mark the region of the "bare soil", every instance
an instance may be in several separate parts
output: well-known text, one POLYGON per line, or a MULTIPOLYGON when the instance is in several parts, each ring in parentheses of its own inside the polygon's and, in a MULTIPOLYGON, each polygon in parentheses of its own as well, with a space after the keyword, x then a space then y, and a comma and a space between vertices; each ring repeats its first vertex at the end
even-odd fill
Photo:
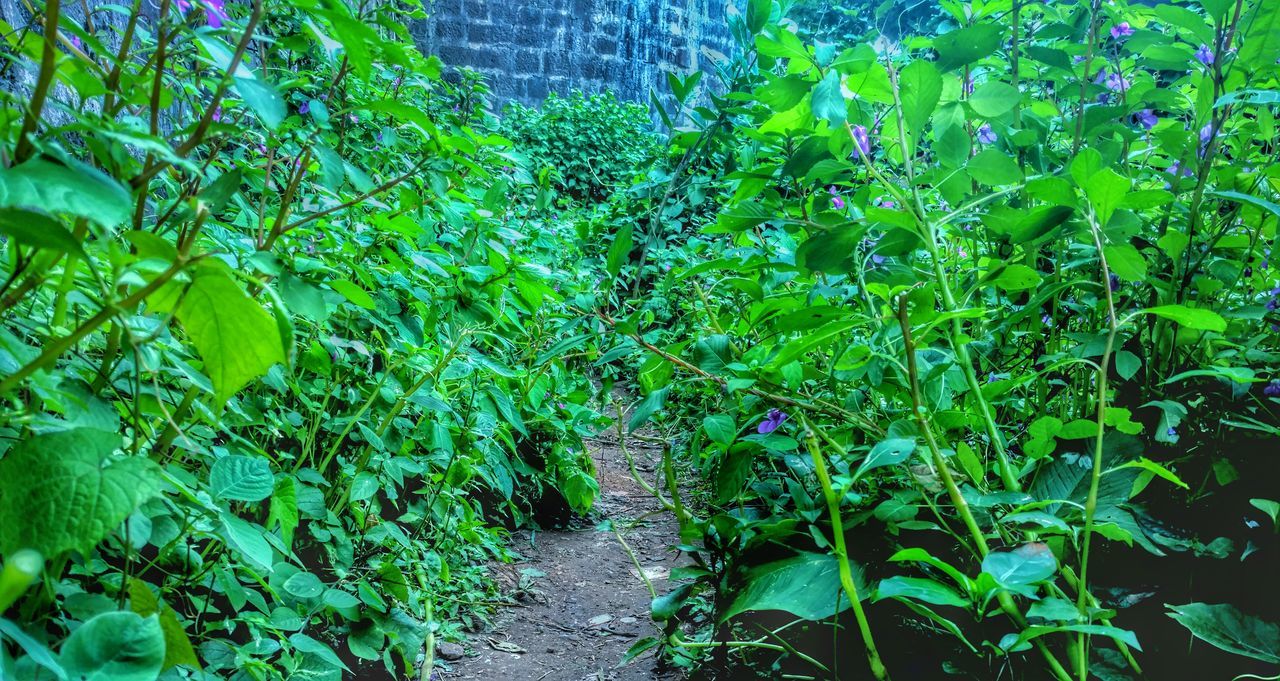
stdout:
MULTIPOLYGON (((623 667, 618 666, 626 652, 638 639, 656 634, 649 615, 651 596, 633 561, 619 541, 616 527, 659 594, 667 591, 667 579, 678 558, 671 547, 679 542, 676 522, 630 475, 624 452, 610 432, 590 442, 602 494, 591 516, 570 529, 516 532, 512 548, 524 557, 524 562, 492 567, 495 579, 521 597, 521 604, 499 613, 494 630, 474 635, 468 640, 466 658, 449 663, 451 670, 438 669, 435 678, 505 681, 643 681, 681 678, 677 673, 662 670, 651 652, 623 667)), ((662 453, 650 444, 631 440, 627 444, 643 476, 650 481, 662 453)))

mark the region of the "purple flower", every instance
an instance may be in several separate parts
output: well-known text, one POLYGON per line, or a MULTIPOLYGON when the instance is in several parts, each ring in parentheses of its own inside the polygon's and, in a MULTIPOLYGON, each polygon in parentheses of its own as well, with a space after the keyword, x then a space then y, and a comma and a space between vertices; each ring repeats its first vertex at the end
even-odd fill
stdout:
POLYGON ((300 115, 305 115, 309 114, 310 110, 310 102, 309 100, 300 105, 298 110, 300 115))
POLYGON ((81 39, 77 36, 73 35, 69 35, 69 40, 70 44, 75 48, 79 50, 83 47, 81 39))
POLYGON ((211 118, 212 122, 220 122, 222 119, 222 110, 220 106, 213 111, 211 118))
POLYGON ((976 136, 978 142, 987 145, 995 144, 998 138, 998 137, 989 124, 983 124, 978 130, 976 136))
POLYGON ((1271 298, 1266 304, 1265 308, 1269 311, 1275 311, 1280 308, 1280 301, 1276 298, 1271 298))
POLYGON ((1134 32, 1131 26, 1128 22, 1122 22, 1110 28, 1110 33, 1113 39, 1120 39, 1132 36, 1134 32))
POLYGON ((1206 66, 1214 64, 1215 60, 1215 54, 1209 46, 1205 44, 1201 44, 1194 54, 1195 58, 1202 64, 1206 66))
POLYGON ((869 155, 871 150, 867 128, 862 125, 853 126, 853 137, 862 155, 869 155))
POLYGON ((786 414, 780 410, 775 408, 770 410, 767 414, 765 419, 758 425, 757 430, 758 434, 768 434, 773 432, 778 429, 787 418, 786 414))
POLYGON ((1208 123, 1200 129, 1198 134, 1200 143, 1203 146, 1208 144, 1213 138, 1214 134, 1213 125, 1212 123, 1208 123))
POLYGON ((1111 273, 1109 276, 1109 287, 1112 292, 1118 291, 1121 285, 1121 281, 1117 274, 1111 273))
POLYGON ((1111 73, 1106 76, 1104 85, 1108 89, 1114 92, 1125 92, 1130 86, 1130 81, 1118 73, 1111 73))
POLYGON ((884 198, 880 198, 875 201, 875 206, 878 207, 891 210, 896 208, 896 203, 893 201, 884 198))
POLYGON ((222 27, 223 21, 227 19, 227 15, 225 11, 225 0, 203 0, 206 9, 207 23, 211 28, 218 29, 222 27))
POLYGON ((965 96, 969 96, 973 94, 975 86, 974 80, 971 76, 967 76, 962 86, 962 91, 965 96))
POLYGON ((835 186, 828 187, 828 191, 831 197, 831 203, 834 208, 838 210, 843 210, 846 206, 844 199, 839 194, 835 186))
POLYGON ((1264 387, 1263 394, 1268 397, 1280 397, 1280 380, 1273 380, 1264 387))
POLYGON ((1178 435, 1176 429, 1173 427, 1168 427, 1166 433, 1169 438, 1174 438, 1176 439, 1178 435))
POLYGON ((989 373, 986 379, 986 383, 990 383, 997 382, 998 378, 994 371, 989 373))
POLYGON ((1155 127, 1159 121, 1159 119, 1151 109, 1144 109, 1135 114, 1135 121, 1145 129, 1149 131, 1155 127))
POLYGON ((1053 320, 1051 316, 1047 313, 1042 314, 1041 321, 1042 325, 1047 326, 1053 326, 1053 320))
POLYGON ((1252 276, 1252 266, 1247 266, 1243 269, 1242 276, 1248 278, 1252 276))

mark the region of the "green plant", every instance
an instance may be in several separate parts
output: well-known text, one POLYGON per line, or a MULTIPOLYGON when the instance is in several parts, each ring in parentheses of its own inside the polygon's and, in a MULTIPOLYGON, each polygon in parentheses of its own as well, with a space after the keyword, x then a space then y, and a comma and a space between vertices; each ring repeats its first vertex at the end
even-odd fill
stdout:
POLYGON ((513 140, 516 150, 525 155, 535 173, 549 167, 555 172, 556 184, 569 196, 580 201, 601 201, 618 189, 630 186, 632 180, 660 155, 661 149, 646 108, 636 104, 620 102, 612 93, 586 94, 576 91, 565 97, 553 94, 537 109, 517 104, 508 105, 503 121, 503 132, 513 140))

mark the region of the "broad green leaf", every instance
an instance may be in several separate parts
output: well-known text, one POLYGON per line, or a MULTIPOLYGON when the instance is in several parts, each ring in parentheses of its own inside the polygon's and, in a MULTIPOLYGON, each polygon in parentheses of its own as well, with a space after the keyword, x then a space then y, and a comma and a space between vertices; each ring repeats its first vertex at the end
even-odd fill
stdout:
POLYGON ((289 636, 289 641, 298 651, 316 656, 334 667, 340 668, 348 672, 352 671, 341 660, 331 647, 311 637, 301 633, 296 633, 289 636))
POLYGON ((1021 94, 1017 89, 1006 83, 998 81, 989 81, 977 86, 968 101, 975 113, 985 118, 996 118, 1010 112, 1020 104, 1021 94))
POLYGON ((1062 632, 1074 632, 1100 636, 1106 636, 1123 643, 1136 650, 1142 650, 1136 635, 1131 631, 1107 625, 1089 624, 1066 624, 1062 625, 1037 625, 1028 627, 1018 634, 1008 634, 1001 639, 999 646, 1003 649, 1009 651, 1020 651, 1029 648, 1028 642, 1045 635, 1062 632))
POLYGON ((1099 225, 1105 227, 1130 190, 1130 181, 1109 168, 1104 168, 1091 174, 1088 178, 1084 186, 1086 196, 1092 205, 1099 225))
POLYGON ((1044 543, 1028 543, 1010 551, 993 551, 982 560, 982 571, 990 575, 997 584, 1006 587, 1020 587, 1030 585, 1052 577, 1057 572, 1057 561, 1051 549, 1044 543))
MULTIPOLYGON (((842 592, 837 559, 828 554, 804 553, 793 557, 757 566, 748 571, 745 584, 736 591, 736 597, 719 618, 723 622, 745 611, 780 610, 810 621, 823 620, 850 607, 847 596, 842 592)), ((867 589, 863 588, 859 592, 865 597, 867 589)))
MULTIPOLYGON (((1147 458, 1143 457, 1137 460, 1124 463, 1112 470, 1117 470, 1127 468, 1135 468, 1147 471, 1180 487, 1186 489, 1190 489, 1189 485, 1182 480, 1174 473, 1164 466, 1147 458)), ((1112 471, 1104 471, 1105 474, 1112 471)))
POLYGON ((286 548, 292 545, 293 533, 299 524, 299 514, 295 478, 286 476, 281 478, 276 484, 271 499, 267 523, 268 530, 272 528, 278 523, 286 548))
POLYGON ((19 208, 0 208, 0 232, 18 243, 31 247, 78 253, 82 252, 81 245, 69 231, 55 220, 44 214, 31 210, 19 208))
POLYGON ((1252 11, 1248 13, 1241 46, 1234 62, 1248 69, 1273 68, 1280 55, 1280 3, 1273 0, 1258 0, 1252 4, 1252 11))
POLYGON ((298 572, 287 579, 282 586, 285 592, 298 598, 309 599, 321 596, 325 591, 325 585, 319 578, 308 572, 298 572))
POLYGON ((730 444, 736 436, 737 428, 732 417, 727 414, 716 414, 703 417, 703 427, 709 439, 719 444, 726 445, 730 444))
POLYGON ((633 248, 633 229, 631 224, 625 224, 616 234, 608 252, 606 269, 611 276, 617 276, 633 248))
POLYGON ((1140 252, 1132 244, 1123 243, 1105 245, 1103 251, 1110 270, 1123 280, 1131 282, 1141 282, 1147 279, 1147 264, 1140 252))
POLYGON ((158 617, 152 616, 144 618, 132 612, 119 611, 100 614, 86 622, 74 631, 61 650, 61 662, 69 677, 75 681, 154 681, 161 671, 165 657, 165 641, 158 617))
POLYGON ((1011 292, 1023 291, 1037 287, 1042 281, 1041 275, 1030 267, 1020 264, 1013 264, 1004 268, 992 282, 1001 289, 1011 292))
MULTIPOLYGON (((0 642, 7 638, 17 644, 31 659, 34 663, 46 669, 59 681, 66 681, 67 675, 60 662, 45 645, 25 632, 13 622, 0 617, 0 642)), ((0 669, 3 669, 4 660, 3 653, 0 653, 0 669)))
POLYGON ((1166 305, 1144 309, 1143 313, 1152 314, 1175 322, 1185 327, 1198 330, 1221 332, 1226 331, 1226 321, 1219 315, 1211 310, 1200 308, 1194 308, 1181 305, 1166 305))
POLYGON ((692 592, 693 583, 686 583, 678 586, 669 592, 652 599, 650 611, 652 619, 657 622, 665 622, 675 616, 687 601, 692 592))
POLYGON ((1178 606, 1167 605, 1172 612, 1168 614, 1198 638, 1222 650, 1273 664, 1280 664, 1280 626, 1242 613, 1230 604, 1219 604, 1192 603, 1178 606))
POLYGON ((915 600, 936 605, 944 605, 958 607, 966 607, 970 604, 967 599, 960 596, 953 588, 930 579, 902 576, 894 576, 881 581, 878 586, 875 599, 894 598, 915 600))
POLYGON ((96 169, 84 164, 68 166, 41 159, 34 159, 16 166, 0 170, 0 208, 17 208, 55 214, 67 214, 89 219, 107 227, 115 227, 129 220, 132 214, 133 202, 127 189, 117 181, 96 169))
POLYGON ((135 578, 129 581, 130 609, 141 617, 157 616, 163 636, 165 653, 162 669, 168 669, 177 665, 183 665, 199 669, 201 665, 190 640, 175 611, 159 601, 145 582, 135 578))
POLYGON ((268 129, 276 130, 287 114, 286 106, 284 100, 272 85, 257 78, 236 77, 234 81, 235 87, 241 98, 257 115, 268 129))
POLYGON ((862 461, 854 475, 855 479, 859 478, 868 471, 880 467, 900 464, 909 459, 916 449, 916 441, 911 438, 890 438, 876 444, 862 461))
POLYGON ((967 170, 974 180, 985 185, 998 186, 1018 183, 1022 178, 1022 174, 1015 160, 1003 152, 993 148, 987 148, 968 161, 967 170))
POLYGON ((155 311, 174 312, 204 363, 204 370, 212 382, 217 402, 224 402, 250 382, 263 375, 275 364, 286 362, 283 342, 275 319, 248 295, 228 274, 218 267, 201 267, 194 273, 190 284, 167 286, 148 300, 155 311))
POLYGON ((833 126, 839 125, 845 121, 848 106, 842 91, 840 74, 832 68, 827 74, 814 88, 812 92, 811 107, 814 116, 828 122, 833 126))
POLYGON ((270 469, 270 464, 265 458, 240 455, 229 455, 217 460, 212 466, 210 474, 210 490, 215 497, 227 500, 255 502, 265 499, 271 495, 274 485, 274 478, 270 469))
POLYGON ((985 23, 952 31, 935 37, 933 43, 940 56, 938 68, 943 71, 948 71, 974 62, 993 53, 999 48, 1003 33, 1002 27, 994 23, 985 23))
POLYGON ((915 60, 902 69, 899 79, 904 117, 908 132, 916 139, 920 138, 939 101, 942 91, 942 78, 934 64, 924 60, 915 60))
POLYGON ((270 572, 274 563, 274 553, 270 545, 265 538, 266 530, 257 524, 250 522, 224 511, 220 514, 222 535, 225 542, 230 546, 234 548, 259 569, 270 572))
POLYGON ((347 280, 333 280, 326 283, 334 290, 341 294, 350 302, 360 307, 371 310, 375 308, 375 302, 371 295, 357 284, 347 280))
POLYGON ((118 434, 83 428, 33 436, 19 443, 0 460, 0 554, 9 555, 20 549, 30 548, 51 559, 74 549, 89 558, 94 547, 118 527, 133 510, 160 491, 160 471, 157 465, 144 457, 116 457, 111 454, 122 442, 118 434))

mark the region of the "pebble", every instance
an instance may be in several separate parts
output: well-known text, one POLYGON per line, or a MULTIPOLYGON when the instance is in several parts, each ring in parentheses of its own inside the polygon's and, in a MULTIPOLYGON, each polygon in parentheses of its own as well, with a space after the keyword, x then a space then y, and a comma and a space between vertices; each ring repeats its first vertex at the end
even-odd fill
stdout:
POLYGON ((465 655, 465 648, 461 645, 455 643, 445 642, 437 645, 436 651, 439 657, 447 661, 454 661, 461 660, 465 655))

